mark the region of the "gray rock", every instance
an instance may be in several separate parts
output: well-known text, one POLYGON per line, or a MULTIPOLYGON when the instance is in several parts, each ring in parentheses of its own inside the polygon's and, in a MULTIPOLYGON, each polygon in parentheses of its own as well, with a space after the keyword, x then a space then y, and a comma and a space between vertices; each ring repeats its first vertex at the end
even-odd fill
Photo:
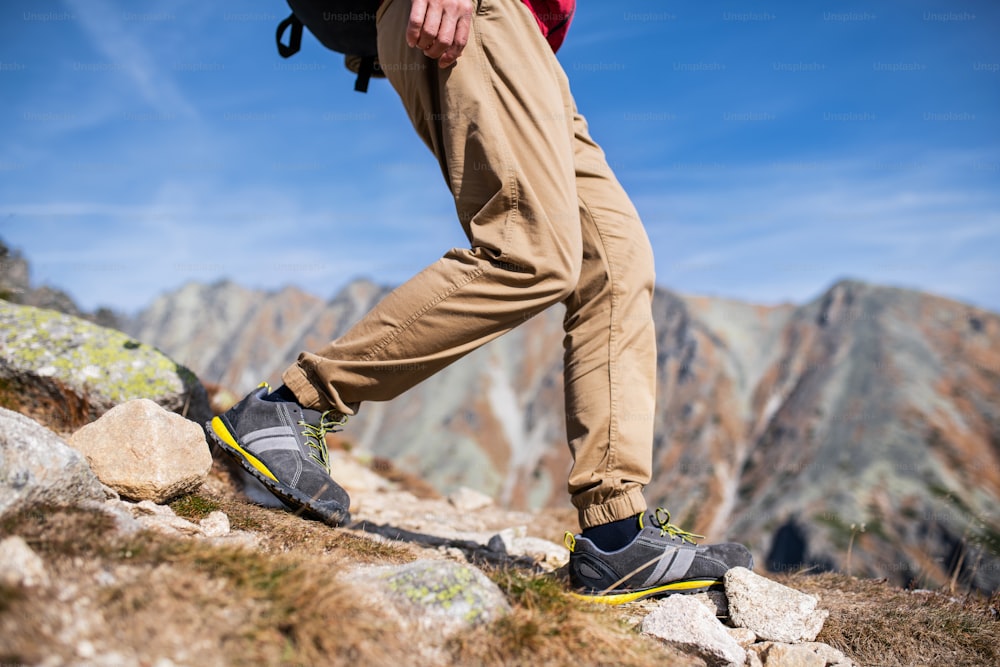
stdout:
POLYGON ((745 568, 733 568, 726 573, 724 580, 729 606, 730 619, 735 626, 747 628, 756 633, 760 639, 792 643, 815 640, 830 612, 817 609, 818 599, 814 596, 805 594, 758 575, 745 568))
POLYGON ((404 565, 363 568, 356 570, 355 581, 365 581, 385 598, 391 607, 395 608, 404 622, 414 628, 446 638, 463 629, 491 621, 508 613, 510 608, 505 596, 493 582, 475 567, 450 561, 430 560, 418 560, 404 565))
POLYGON ((14 535, 0 541, 0 583, 9 586, 22 586, 29 587, 46 585, 49 581, 48 573, 42 560, 30 547, 22 537, 14 535))
POLYGON ((703 603, 684 595, 673 595, 663 600, 642 622, 642 632, 655 636, 667 643, 703 659, 711 667, 719 667, 732 665, 741 666, 746 662, 746 652, 716 617, 703 603))
POLYGON ((159 503, 196 490, 204 481, 211 467, 212 458, 202 427, 173 413, 168 412, 149 399, 138 399, 126 402, 111 409, 97 420, 76 431, 69 439, 69 444, 84 454, 101 482, 113 488, 123 497, 135 500, 149 500, 159 503))
POLYGON ((24 413, 57 431, 71 431, 95 419, 114 406, 131 399, 149 398, 169 410, 185 415, 199 424, 211 417, 205 389, 192 373, 150 346, 143 344, 116 330, 101 327, 82 319, 47 310, 0 301, 0 403, 24 413))
POLYGON ((101 484, 88 465, 84 457, 49 430, 26 416, 0 408, 0 518, 39 505, 72 506, 90 500, 103 500, 105 495, 101 484))

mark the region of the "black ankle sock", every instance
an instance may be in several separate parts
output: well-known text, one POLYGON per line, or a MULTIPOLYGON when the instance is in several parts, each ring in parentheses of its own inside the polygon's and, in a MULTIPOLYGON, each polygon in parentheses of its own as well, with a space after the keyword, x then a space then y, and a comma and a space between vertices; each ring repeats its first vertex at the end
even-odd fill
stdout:
POLYGON ((263 400, 278 402, 292 402, 296 403, 298 402, 296 397, 286 385, 282 384, 281 386, 266 396, 263 400))
POLYGON ((588 528, 582 531, 582 536, 590 540, 602 551, 613 551, 623 547, 633 540, 640 530, 637 518, 633 516, 628 518, 588 528))

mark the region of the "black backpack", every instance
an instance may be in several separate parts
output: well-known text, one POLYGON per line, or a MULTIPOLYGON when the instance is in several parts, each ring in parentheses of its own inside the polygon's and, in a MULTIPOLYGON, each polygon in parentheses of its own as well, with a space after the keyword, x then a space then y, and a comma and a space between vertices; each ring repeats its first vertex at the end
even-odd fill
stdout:
POLYGON ((377 42, 375 16, 381 0, 286 0, 293 13, 278 25, 276 37, 278 52, 281 57, 287 58, 300 51, 303 25, 327 48, 344 54, 347 68, 357 74, 355 90, 366 93, 371 76, 384 77, 377 62, 377 42), (284 34, 291 27, 291 31, 287 46, 282 41, 284 34))

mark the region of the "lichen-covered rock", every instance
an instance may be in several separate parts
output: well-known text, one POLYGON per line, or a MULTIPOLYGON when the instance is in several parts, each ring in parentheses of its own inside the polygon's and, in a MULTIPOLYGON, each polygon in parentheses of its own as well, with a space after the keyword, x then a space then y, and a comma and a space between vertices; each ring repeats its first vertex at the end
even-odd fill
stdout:
POLYGON ((420 656, 420 663, 435 663, 434 651, 448 638, 461 631, 477 625, 490 622, 508 613, 510 606, 500 589, 478 569, 472 566, 451 561, 433 560, 418 560, 407 564, 395 566, 361 567, 351 572, 350 580, 362 590, 364 595, 396 622, 399 632, 412 634, 426 655, 420 656))
POLYGON ((124 497, 135 500, 150 500, 157 503, 197 490, 205 480, 212 464, 212 458, 202 427, 164 409, 149 399, 136 399, 114 407, 95 421, 82 427, 69 438, 69 444, 84 454, 97 477, 124 497))
POLYGON ((100 482, 89 467, 84 457, 52 432, 26 416, 0 408, 0 517, 37 506, 68 506, 91 500, 103 500, 105 495, 100 482))
POLYGON ((383 583, 383 589, 400 602, 410 606, 420 613, 455 621, 464 626, 477 625, 491 621, 509 612, 509 605, 500 589, 476 567, 448 561, 419 560, 405 565, 385 568, 377 576, 383 583))
POLYGON ((190 371, 174 362, 153 347, 141 343, 118 331, 98 326, 85 320, 52 311, 0 301, 0 406, 26 414, 56 431, 69 432, 97 418, 113 406, 132 399, 147 398, 198 423, 202 423, 211 417, 204 387, 190 371))

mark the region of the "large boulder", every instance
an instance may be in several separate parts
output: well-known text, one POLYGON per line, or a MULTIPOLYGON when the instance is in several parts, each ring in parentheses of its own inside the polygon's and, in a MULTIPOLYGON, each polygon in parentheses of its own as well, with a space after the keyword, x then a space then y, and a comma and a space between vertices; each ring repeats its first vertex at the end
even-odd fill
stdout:
POLYGON ((0 408, 0 518, 38 506, 72 506, 88 500, 103 500, 105 496, 102 486, 82 455, 62 441, 57 435, 26 416, 0 408))
POLYGON ((94 420, 114 406, 132 399, 147 398, 200 424, 211 418, 205 390, 194 374, 149 345, 141 343, 118 331, 98 326, 85 320, 52 311, 0 301, 0 406, 26 414, 56 431, 69 433, 94 420))
POLYGON ((212 458, 202 427, 164 409, 150 399, 135 399, 114 407, 95 421, 82 427, 67 440, 69 444, 84 454, 100 481, 116 490, 121 496, 134 500, 148 500, 158 503, 195 491, 202 485, 212 465, 212 458))

